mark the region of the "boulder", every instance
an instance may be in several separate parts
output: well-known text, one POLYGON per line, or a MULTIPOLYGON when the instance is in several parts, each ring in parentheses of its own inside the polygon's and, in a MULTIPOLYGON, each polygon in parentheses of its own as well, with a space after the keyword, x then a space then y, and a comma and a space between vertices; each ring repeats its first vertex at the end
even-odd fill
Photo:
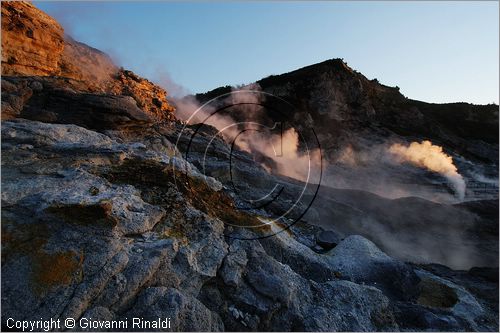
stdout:
POLYGON ((329 250, 337 246, 341 240, 341 236, 337 233, 331 230, 327 230, 325 231, 321 231, 316 234, 316 243, 324 249, 329 250))
POLYGON ((396 299, 407 300, 411 300, 415 298, 417 293, 417 286, 420 280, 413 270, 411 266, 390 257, 379 249, 376 245, 362 236, 354 235, 346 238, 338 245, 333 249, 327 253, 329 265, 335 268, 339 275, 343 279, 347 279, 354 282, 370 284, 384 291, 385 294, 396 299))

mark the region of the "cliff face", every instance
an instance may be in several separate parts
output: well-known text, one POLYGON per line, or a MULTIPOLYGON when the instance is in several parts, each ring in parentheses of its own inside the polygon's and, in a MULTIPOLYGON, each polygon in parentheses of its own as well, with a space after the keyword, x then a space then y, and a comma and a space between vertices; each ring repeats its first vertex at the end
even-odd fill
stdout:
POLYGON ((60 62, 64 47, 64 33, 62 27, 54 19, 37 9, 32 5, 28 3, 8 2, 3 2, 1 6, 2 18, 2 75, 57 75, 60 70, 60 62))
POLYGON ((90 85, 110 80, 111 76, 119 70, 106 54, 74 40, 70 37, 65 36, 63 28, 54 19, 37 9, 34 5, 24 2, 4 2, 2 6, 2 75, 27 75, 62 76, 85 82, 90 85))
MULTIPOLYGON (((298 181, 270 174, 253 161, 249 153, 233 150, 211 127, 185 126, 174 118, 164 90, 129 71, 116 70, 103 53, 65 37, 54 20, 27 3, 2 3, 2 26, 3 59, 12 59, 2 70, 2 235, 2 330, 12 330, 7 319, 27 320, 76 318, 76 330, 104 330, 100 328, 79 326, 80 318, 104 321, 129 320, 128 330, 136 330, 129 321, 134 317, 152 321, 170 317, 172 331, 295 331, 485 330, 498 331, 498 269, 484 267, 458 272, 441 265, 409 263, 388 254, 367 238, 340 228, 345 221, 356 221, 361 231, 365 217, 371 222, 380 217, 391 228, 401 228, 401 221, 407 223, 412 239, 418 238, 420 229, 439 234, 438 242, 449 244, 457 239, 447 236, 459 217, 478 250, 486 251, 496 243, 485 235, 498 235, 498 215, 489 213, 496 204, 481 202, 462 206, 441 205, 421 199, 389 200, 366 192, 321 188, 320 206, 310 210, 317 218, 335 222, 328 233, 321 227, 295 220, 314 195, 314 189, 298 181), (261 207, 250 207, 244 198, 268 193, 270 184, 283 188, 273 202, 261 207), (412 207, 435 213, 424 222, 432 222, 432 228, 413 217, 412 207), (229 157, 241 182, 237 190, 225 171, 229 157), (282 216, 303 188, 305 199, 293 207, 291 216, 282 216), (58 39, 62 44, 57 57, 47 55, 58 39), (29 26, 39 42, 23 41, 29 26), (329 208, 337 215, 321 215, 329 208)), ((372 100, 357 93, 355 84, 334 98, 348 104, 372 105, 372 100)), ((338 108, 333 119, 351 117, 347 109, 338 108)), ((287 87, 305 85, 305 81, 299 77, 288 80, 287 87)), ((398 96, 394 89, 381 87, 378 93, 398 96)), ((318 105, 330 102, 317 96, 318 105)))
MULTIPOLYGON (((64 30, 55 20, 39 10, 28 2, 2 2, 2 76, 33 76, 50 77, 41 79, 53 82, 70 79, 72 88, 79 91, 92 93, 131 96, 141 110, 157 121, 172 120, 174 108, 170 105, 167 99, 167 93, 164 89, 129 71, 119 69, 105 53, 79 42, 64 34, 64 30)), ((27 85, 17 86, 18 94, 24 96, 20 101, 29 99, 33 93, 27 85)), ((11 118, 11 110, 3 115, 11 118)), ((14 109, 22 107, 18 105, 14 109)))

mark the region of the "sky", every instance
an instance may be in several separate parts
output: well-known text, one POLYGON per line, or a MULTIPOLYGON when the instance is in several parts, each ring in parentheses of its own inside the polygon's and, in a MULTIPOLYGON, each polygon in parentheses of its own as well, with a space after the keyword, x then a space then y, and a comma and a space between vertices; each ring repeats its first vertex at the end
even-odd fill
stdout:
POLYGON ((183 2, 48 2, 36 1, 35 5, 57 19, 72 38, 109 53, 117 64, 151 80, 167 86, 173 95, 204 92, 223 85, 247 84, 273 74, 280 74, 332 58, 343 58, 349 66, 365 75, 369 79, 377 78, 383 84, 400 87, 402 93, 409 98, 438 103, 447 102, 468 102, 478 104, 499 103, 499 2, 325 2, 183 2))

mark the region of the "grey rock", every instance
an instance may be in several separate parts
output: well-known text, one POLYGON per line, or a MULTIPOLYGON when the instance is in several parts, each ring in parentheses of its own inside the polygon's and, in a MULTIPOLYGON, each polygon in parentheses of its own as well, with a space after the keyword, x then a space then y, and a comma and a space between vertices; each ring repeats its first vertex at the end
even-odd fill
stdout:
POLYGON ((235 241, 229 248, 229 253, 224 259, 223 265, 220 270, 220 275, 227 286, 237 287, 241 282, 243 272, 248 261, 245 250, 238 245, 239 241, 235 241))
POLYGON ((336 269, 341 277, 357 283, 365 283, 370 284, 382 289, 386 294, 398 299, 409 300, 413 299, 417 293, 417 286, 419 279, 410 266, 392 258, 380 250, 377 246, 367 239, 360 236, 349 236, 327 254, 329 264, 336 269))
MULTIPOLYGON (((217 217, 195 208, 197 196, 189 197, 165 177, 159 183, 156 178, 174 167, 186 171, 189 176, 205 183, 204 194, 232 191, 225 181, 205 176, 202 164, 194 165, 179 155, 171 154, 174 145, 169 141, 168 129, 157 129, 143 122, 141 131, 118 131, 113 125, 130 124, 117 122, 101 133, 70 124, 55 124, 26 120, 2 121, 2 234, 8 236, 2 250, 2 318, 36 319, 40 316, 57 318, 90 316, 104 320, 140 317, 153 319, 171 317, 172 330, 215 330, 350 331, 447 329, 490 330, 498 326, 491 302, 486 301, 483 277, 470 275, 471 283, 456 275, 437 270, 432 272, 402 262, 389 256, 368 239, 360 236, 347 237, 331 250, 313 251, 320 227, 297 224, 288 229, 276 224, 269 225, 274 237, 252 241, 236 240, 226 235, 257 236, 255 231, 227 226, 217 217), (125 161, 136 163, 137 168, 117 176, 125 161), (437 302, 428 296, 434 287, 447 298, 437 302), (151 175, 143 168, 153 165, 151 175), (53 267, 66 274, 54 274, 53 267)), ((242 152, 238 171, 245 186, 244 193, 261 192, 278 178, 263 172, 242 152), (255 191, 250 180, 262 174, 255 191)), ((300 184, 292 180, 280 179, 281 184, 289 185, 272 208, 248 210, 266 220, 286 208, 300 184)), ((88 103, 111 108, 128 107, 127 101, 91 96, 79 96, 88 103)), ((208 157, 211 174, 215 175, 226 150, 208 157)), ((195 152, 200 153, 207 136, 196 142, 195 152)), ((334 244, 328 232, 317 238, 327 238, 328 244, 334 244)), ((79 94, 69 89, 57 96, 79 94)), ((233 192, 236 207, 244 204, 233 192)), ((64 112, 56 108, 54 114, 62 117, 64 112)), ((363 213, 351 207, 345 211, 363 213)))
POLYGON ((328 331, 354 329, 358 330, 397 329, 398 327, 391 315, 384 315, 391 313, 389 299, 379 290, 373 287, 365 286, 347 281, 335 281, 319 283, 303 278, 287 266, 282 264, 266 254, 264 250, 255 244, 242 243, 236 242, 238 250, 246 249, 248 261, 246 265, 245 278, 237 288, 226 291, 224 295, 230 299, 228 310, 235 323, 227 327, 232 330, 245 328, 245 323, 251 327, 256 324, 259 330, 281 330, 285 331, 296 330, 328 331), (257 315, 258 320, 254 321, 252 315, 239 312, 242 307, 250 313, 257 315))
MULTIPOLYGON (((170 318, 172 327, 167 330, 178 331, 224 331, 224 324, 218 315, 208 309, 200 302, 196 298, 185 295, 178 290, 171 288, 155 287, 145 289, 138 297, 135 305, 133 309, 125 314, 126 318, 137 317, 152 320, 156 320, 159 318, 170 318)), ((154 329, 141 329, 145 331, 161 331, 154 329)))
POLYGON ((429 295, 435 304, 424 301, 426 295, 421 295, 419 299, 420 302, 427 306, 436 307, 447 307, 453 316, 467 322, 468 327, 475 331, 489 330, 484 325, 485 317, 488 315, 485 309, 468 290, 446 279, 434 275, 428 272, 421 270, 417 270, 416 272, 422 280, 424 286, 430 284, 440 286, 440 288, 448 288, 452 294, 451 296, 444 295, 435 287, 426 291, 432 293, 429 295), (438 299, 442 297, 442 301, 438 299), (451 298, 451 300, 445 299, 447 298, 451 298))
POLYGON ((345 331, 349 330, 360 331, 387 331, 398 330, 398 326, 391 314, 390 303, 380 290, 376 288, 357 284, 347 281, 333 281, 320 285, 314 284, 313 290, 320 293, 319 301, 310 305, 304 313, 309 313, 313 315, 304 317, 303 329, 307 331, 345 331))
MULTIPOLYGON (((83 314, 81 318, 84 318, 84 325, 88 323, 86 320, 90 321, 109 322, 115 320, 115 316, 110 310, 106 308, 101 306, 96 306, 98 307, 93 307, 89 309, 83 314)), ((86 327, 82 328, 80 324, 80 319, 75 327, 72 331, 81 331, 88 332, 95 331, 95 329, 90 327, 86 327)), ((104 329, 99 328, 99 331, 109 331, 108 329, 104 329)))
POLYGON ((30 99, 26 101, 19 115, 23 118, 40 121, 47 122, 67 124, 75 124, 86 128, 99 130, 119 128, 125 128, 142 124, 150 124, 154 122, 152 116, 140 109, 133 97, 116 95, 84 93, 74 91, 67 89, 62 89, 46 85, 44 89, 38 89, 32 87, 33 91, 33 95, 30 99), (50 105, 49 110, 43 105, 50 105))

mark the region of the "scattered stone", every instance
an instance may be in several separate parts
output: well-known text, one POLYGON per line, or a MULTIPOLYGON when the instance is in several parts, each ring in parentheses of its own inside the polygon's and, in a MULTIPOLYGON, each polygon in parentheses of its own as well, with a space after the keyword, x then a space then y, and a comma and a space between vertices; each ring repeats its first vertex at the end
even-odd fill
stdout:
POLYGON ((329 250, 335 247, 339 243, 341 239, 340 235, 333 231, 329 230, 325 231, 320 231, 316 236, 316 243, 324 249, 329 250))

